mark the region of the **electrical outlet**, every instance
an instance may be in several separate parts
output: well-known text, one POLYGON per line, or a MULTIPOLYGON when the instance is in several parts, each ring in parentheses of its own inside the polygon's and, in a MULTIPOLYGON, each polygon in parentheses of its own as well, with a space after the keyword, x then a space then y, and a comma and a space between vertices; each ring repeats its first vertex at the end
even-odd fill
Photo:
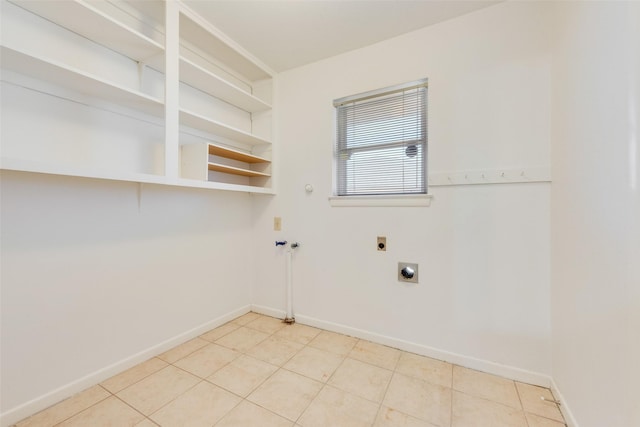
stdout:
POLYGON ((386 237, 382 236, 378 236, 377 239, 377 250, 380 251, 386 251, 387 246, 386 237))
POLYGON ((274 217, 273 227, 274 231, 281 231, 282 226, 282 222, 281 217, 274 217))

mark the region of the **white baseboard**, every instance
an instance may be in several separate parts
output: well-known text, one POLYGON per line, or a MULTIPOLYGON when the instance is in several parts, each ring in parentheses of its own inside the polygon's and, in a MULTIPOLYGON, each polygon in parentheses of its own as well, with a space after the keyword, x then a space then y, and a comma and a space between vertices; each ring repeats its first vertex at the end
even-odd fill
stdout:
POLYGON ((252 306, 246 305, 214 319, 131 356, 60 387, 10 410, 0 414, 0 426, 7 427, 19 421, 101 382, 140 363, 160 354, 174 347, 198 336, 210 330, 251 311, 252 306))
MULTIPOLYGON (((300 314, 295 314, 295 322, 352 336, 429 357, 488 373, 530 384, 546 387, 550 387, 552 381, 549 375, 534 372, 507 365, 497 363, 459 354, 399 339, 339 324, 318 319, 300 314)), ((284 317, 284 311, 260 307, 264 314, 273 313, 281 313, 284 317)))
POLYGON ((284 319, 286 315, 286 311, 260 305, 255 305, 251 304, 251 311, 256 313, 265 315, 277 318, 284 319))
POLYGON ((550 387, 552 392, 555 399, 560 402, 559 407, 563 416, 568 427, 579 427, 577 422, 567 403, 554 380, 552 378, 550 387))

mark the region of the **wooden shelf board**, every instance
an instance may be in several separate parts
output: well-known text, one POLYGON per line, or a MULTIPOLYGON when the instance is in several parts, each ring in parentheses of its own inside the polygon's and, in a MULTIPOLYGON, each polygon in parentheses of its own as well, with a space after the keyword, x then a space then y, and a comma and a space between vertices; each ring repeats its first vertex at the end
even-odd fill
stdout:
POLYGON ((41 0, 22 0, 13 2, 17 5, 74 32, 137 61, 143 60, 158 54, 164 50, 163 46, 144 35, 122 24, 94 7, 88 2, 80 0, 51 1, 41 0))
POLYGON ((145 112, 160 117, 164 114, 164 105, 162 100, 149 96, 140 92, 136 92, 104 80, 98 77, 53 61, 33 56, 28 54, 5 46, 1 46, 0 53, 3 68, 40 80, 44 81, 106 101, 145 112))
POLYGON ((224 124, 189 111, 182 109, 180 111, 180 124, 197 129, 235 141, 241 143, 255 146, 258 145, 271 145, 270 141, 263 139, 241 130, 228 126, 224 124))
POLYGON ((270 160, 257 156, 228 148, 223 147, 211 144, 208 144, 208 154, 223 157, 247 163, 270 163, 270 160))
POLYGON ((208 162, 208 170, 213 171, 237 175, 249 177, 270 177, 270 174, 263 173, 245 169, 214 163, 208 162))

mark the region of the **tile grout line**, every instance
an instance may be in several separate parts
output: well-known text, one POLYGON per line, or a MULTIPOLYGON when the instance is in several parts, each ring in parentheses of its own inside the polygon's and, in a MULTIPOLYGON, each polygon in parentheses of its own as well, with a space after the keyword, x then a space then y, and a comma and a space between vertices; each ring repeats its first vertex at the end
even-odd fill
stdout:
POLYGON ((524 417, 526 426, 528 427, 532 427, 530 426, 529 426, 529 422, 527 418, 526 413, 524 409, 524 405, 523 403, 521 394, 519 390, 515 381, 513 381, 514 389, 515 387, 516 391, 522 410, 523 416, 524 417))
MULTIPOLYGON (((392 370, 392 374, 386 386, 380 402, 379 401, 378 409, 376 413, 373 421, 372 426, 375 425, 376 421, 379 417, 382 410, 383 404, 385 400, 391 383, 393 379, 397 372, 397 368, 400 360, 402 356, 402 352, 400 354, 395 362, 392 370)), ((398 351, 402 351, 399 348, 398 351)))
MULTIPOLYGON (((99 384, 96 385, 108 393, 110 395, 86 407, 79 411, 74 413, 66 418, 52 425, 55 427, 69 420, 79 414, 103 402, 114 395, 108 390, 107 390, 99 384)), ((52 408, 60 403, 64 402, 65 401, 59 402, 33 415, 34 416, 51 408, 52 408)), ((70 399, 82 393, 91 388, 88 388, 65 400, 70 399)), ((30 416, 26 419, 31 418, 30 416)))
MULTIPOLYGON (((450 363, 451 367, 451 373, 450 390, 451 396, 450 417, 450 427, 453 427, 454 417, 454 373, 455 365, 452 363, 450 363)), ((447 363, 449 362, 444 362, 447 363)))
MULTIPOLYGON (((145 414, 144 414, 139 410, 118 396, 114 394, 112 396, 119 400, 126 405, 131 408, 138 413, 143 416, 144 419, 150 418, 145 414)), ((143 420, 138 423, 136 424, 138 424, 143 421, 143 420)), ((150 420, 150 421, 154 422, 151 420, 150 420)))

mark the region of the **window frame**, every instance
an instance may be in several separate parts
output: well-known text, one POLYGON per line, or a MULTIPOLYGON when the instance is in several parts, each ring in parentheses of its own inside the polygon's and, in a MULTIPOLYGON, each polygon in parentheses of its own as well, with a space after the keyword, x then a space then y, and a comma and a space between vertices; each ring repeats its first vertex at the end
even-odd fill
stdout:
MULTIPOLYGON (((428 79, 424 78, 415 81, 374 90, 341 98, 334 100, 334 126, 333 165, 333 194, 329 199, 332 206, 429 206, 431 197, 428 191, 427 165, 428 133, 428 79), (423 127, 420 138, 416 140, 423 148, 421 154, 420 169, 422 182, 418 185, 423 186, 424 190, 419 192, 414 191, 393 193, 385 191, 383 187, 379 193, 374 192, 363 194, 339 194, 339 186, 346 187, 346 183, 340 179, 347 180, 347 175, 345 169, 341 169, 339 157, 340 141, 345 141, 344 128, 339 128, 341 107, 347 108, 347 104, 353 105, 357 102, 372 100, 376 98, 383 100, 385 96, 392 96, 396 94, 418 88, 424 88, 424 103, 417 107, 423 111, 424 116, 420 117, 423 127), (343 173, 341 178, 340 169, 343 173)), ((386 149, 390 146, 403 146, 412 141, 406 140, 399 140, 390 142, 380 142, 370 147, 348 148, 354 152, 377 151, 386 149)))

